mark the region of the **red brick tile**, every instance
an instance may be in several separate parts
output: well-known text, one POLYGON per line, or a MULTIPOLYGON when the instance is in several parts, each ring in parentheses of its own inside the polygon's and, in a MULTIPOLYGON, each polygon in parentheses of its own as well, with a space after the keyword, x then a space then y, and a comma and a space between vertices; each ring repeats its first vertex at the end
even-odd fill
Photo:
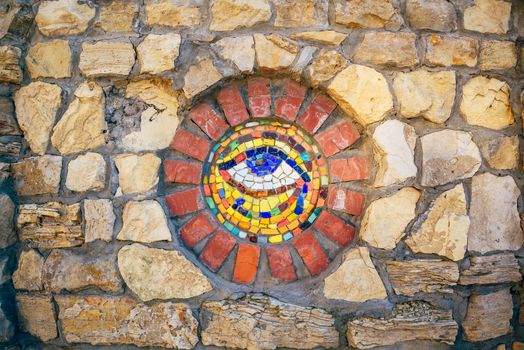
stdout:
POLYGON ((171 145, 172 148, 185 154, 193 158, 203 161, 206 159, 210 147, 210 143, 206 140, 187 131, 179 129, 176 133, 171 145))
POLYGON ((202 164, 198 162, 189 162, 181 160, 175 160, 169 159, 164 161, 164 169, 166 177, 166 181, 171 182, 193 184, 200 184, 201 180, 202 168, 202 164))
POLYGON ((291 80, 287 82, 283 96, 276 102, 275 109, 275 115, 282 118, 286 119, 290 121, 295 121, 296 117, 305 96, 307 89, 299 84, 291 80))
POLYGON ((324 251, 311 231, 306 231, 298 236, 293 242, 293 246, 294 245, 309 271, 313 276, 318 274, 324 270, 329 264, 329 260, 324 251))
POLYGON ((270 270, 273 277, 277 278, 282 281, 295 281, 297 278, 290 252, 290 249, 288 245, 281 245, 277 246, 270 246, 266 248, 266 252, 268 259, 270 270))
POLYGON ((203 131, 211 138, 214 140, 219 140, 225 132, 229 127, 229 125, 206 103, 202 103, 191 111, 189 114, 189 116, 200 128, 203 131))
POLYGON ((315 138, 320 145, 325 156, 329 157, 341 151, 350 146, 359 139, 360 135, 356 126, 349 121, 343 121, 331 126, 316 135, 315 138))
POLYGON ((248 94, 249 108, 250 112, 253 117, 267 117, 271 115, 271 102, 270 87, 270 83, 269 79, 263 78, 256 78, 248 81, 248 94))
POLYGON ((211 220, 205 213, 200 213, 191 219, 180 228, 179 233, 181 238, 188 247, 193 248, 197 244, 203 239, 213 232, 217 227, 216 222, 211 220))
POLYGON ((248 119, 249 117, 241 95, 236 85, 233 84, 223 88, 218 94, 217 99, 224 112, 226 118, 230 125, 235 126, 242 123, 248 119))
POLYGON ((343 182, 367 179, 369 174, 368 171, 368 162, 367 158, 359 157, 354 157, 350 158, 329 159, 329 165, 332 182, 343 182))
POLYGON ((324 234, 339 245, 344 247, 350 243, 353 239, 355 235, 355 228, 351 225, 348 224, 343 220, 337 216, 330 213, 325 210, 324 209, 314 223, 312 227, 324 234))
POLYGON ((174 193, 165 197, 167 204, 170 209, 172 214, 176 216, 181 216, 193 212, 204 209, 204 201, 199 189, 197 188, 192 189, 174 193))
POLYGON ((336 186, 330 186, 328 193, 328 198, 327 202, 330 209, 341 211, 345 212, 352 215, 361 215, 364 202, 365 198, 362 193, 356 192, 336 186))
POLYGON ((233 249, 236 243, 235 239, 228 233, 224 232, 223 230, 219 229, 216 233, 210 240, 202 252, 200 258, 212 271, 216 272, 220 268, 224 261, 233 249))
POLYGON ((233 277, 233 281, 237 283, 246 284, 250 284, 254 282, 257 272, 260 255, 260 246, 246 243, 239 243, 239 246, 234 269, 233 277))
POLYGON ((322 94, 318 94, 314 99, 311 104, 307 107, 302 115, 298 118, 297 123, 303 127, 303 128, 311 133, 315 133, 322 125, 329 116, 330 113, 335 109, 336 105, 330 98, 322 94))

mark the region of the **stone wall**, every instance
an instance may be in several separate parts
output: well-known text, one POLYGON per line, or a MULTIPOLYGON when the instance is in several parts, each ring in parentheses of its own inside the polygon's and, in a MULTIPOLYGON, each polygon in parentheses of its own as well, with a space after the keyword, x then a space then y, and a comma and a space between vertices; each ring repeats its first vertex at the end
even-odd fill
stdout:
MULTIPOLYGON (((521 193, 523 174, 524 3, 518 0, 164 0, 37 1, 4 0, 0 6, 0 347, 9 349, 180 348, 232 348, 255 349, 295 348, 488 349, 524 349, 524 310, 520 307, 524 204, 521 193), (329 167, 329 182, 313 191, 318 209, 298 231, 269 238, 235 231, 217 218, 205 178, 210 156, 235 126, 246 127, 267 119, 271 129, 287 121, 294 132, 303 133, 313 151, 301 158, 307 163, 318 153, 318 168, 329 167)), ((265 140, 281 140, 270 133, 265 140)))

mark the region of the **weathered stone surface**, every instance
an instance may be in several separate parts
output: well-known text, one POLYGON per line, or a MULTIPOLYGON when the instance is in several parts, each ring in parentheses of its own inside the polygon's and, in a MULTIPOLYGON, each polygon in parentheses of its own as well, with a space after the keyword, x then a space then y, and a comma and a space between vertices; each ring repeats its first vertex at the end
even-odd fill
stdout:
POLYGON ((169 33, 160 35, 154 34, 147 35, 141 43, 137 47, 137 55, 140 65, 140 72, 143 74, 157 74, 166 71, 173 70, 175 66, 175 61, 178 57, 181 40, 180 34, 169 33))
POLYGON ((488 40, 484 40, 482 43, 480 53, 480 64, 479 66, 481 70, 485 70, 510 69, 515 67, 517 63, 517 50, 514 42, 510 41, 488 40))
POLYGON ((490 167, 499 170, 515 169, 518 165, 519 147, 519 141, 517 136, 502 136, 497 138, 492 138, 484 142, 480 145, 480 149, 483 156, 487 161, 490 167))
POLYGON ((470 67, 475 67, 477 63, 477 57, 479 48, 478 39, 467 37, 442 36, 434 34, 425 36, 426 47, 425 63, 430 65, 439 66, 457 66, 464 65, 470 67))
MULTIPOLYGON (((10 257, 8 256, 4 256, 4 257, 0 259, 0 286, 6 286, 7 282, 11 281, 12 274, 10 261, 10 257)), ((0 340, 2 336, 1 325, 1 315, 0 317, 0 340)))
POLYGON ((187 26, 196 26, 200 24, 201 20, 200 7, 203 1, 195 0, 184 0, 180 1, 166 0, 145 0, 146 23, 152 26, 157 25, 174 27, 187 26))
POLYGON ((0 39, 1 39, 7 34, 12 23, 20 9, 20 6, 12 3, 0 9, 0 39))
POLYGON ((11 168, 15 182, 15 189, 20 196, 29 196, 47 194, 53 194, 58 193, 60 182, 60 177, 62 166, 62 157, 58 156, 47 155, 43 156, 26 158, 22 161, 18 163, 12 164, 11 168))
POLYGON ((86 199, 83 204, 84 208, 83 207, 85 226, 85 242, 88 243, 99 239, 108 242, 112 241, 114 224, 116 218, 114 213, 112 201, 109 199, 95 199, 97 200, 86 199))
POLYGON ((129 74, 135 62, 135 52, 133 46, 130 42, 119 42, 99 41, 94 43, 83 43, 78 66, 81 71, 86 78, 109 77, 127 77, 129 74))
POLYGON ((462 324, 464 332, 464 339, 467 341, 480 341, 495 338, 511 332, 512 328, 510 324, 513 312, 513 304, 511 294, 509 289, 502 289, 502 290, 484 295, 473 294, 469 300, 466 316, 462 324))
POLYGON ((134 201, 127 202, 123 211, 123 225, 117 237, 118 240, 127 240, 148 243, 159 241, 172 241, 171 234, 167 225, 167 220, 164 211, 158 202, 154 200, 140 201, 142 202, 134 201))
POLYGON ((38 43, 30 48, 25 59, 26 65, 32 79, 36 79, 41 77, 48 78, 55 78, 57 79, 71 77, 71 50, 68 41, 59 39, 51 41, 38 43))
POLYGON ((152 106, 143 111, 140 120, 140 130, 131 132, 122 139, 122 144, 126 150, 137 152, 140 151, 163 149, 168 147, 174 136, 178 127, 180 120, 178 115, 179 101, 179 94, 174 91, 172 87, 172 81, 160 78, 152 78, 143 80, 135 81, 129 83, 126 89, 126 97, 131 98, 137 98, 152 106))
POLYGON ((67 205, 55 202, 51 202, 43 204, 24 204, 19 206, 19 211, 17 219, 17 225, 19 232, 19 237, 21 241, 25 241, 30 247, 43 249, 71 247, 81 245, 84 239, 81 227, 82 221, 79 204, 67 205))
POLYGON ((519 264, 513 253, 502 253, 488 256, 474 256, 470 257, 470 263, 468 267, 460 273, 459 284, 463 285, 480 284, 494 284, 518 282, 522 280, 519 264))
POLYGON ((514 118, 511 107, 509 86, 506 82, 494 78, 490 78, 482 76, 478 76, 471 79, 464 85, 460 109, 469 124, 488 128, 498 130, 502 129, 514 123, 514 118))
POLYGON ((373 151, 375 159, 379 166, 375 179, 374 186, 378 187, 401 183, 408 179, 417 176, 417 168, 414 162, 414 152, 417 136, 414 128, 397 120, 388 120, 377 127, 373 133, 373 138, 374 146, 373 151))
POLYGON ((323 83, 333 78, 338 73, 347 66, 348 62, 345 57, 335 50, 323 49, 306 69, 304 73, 306 78, 312 86, 317 87, 323 83))
POLYGON ((463 185, 459 184, 453 188, 441 194, 432 202, 425 219, 418 230, 411 235, 406 241, 411 250, 415 253, 436 254, 446 257, 454 261, 462 260, 466 251, 468 228, 469 230, 470 220, 467 214, 466 199, 463 185))
POLYGON ((403 23, 398 4, 395 0, 335 0, 335 22, 346 26, 350 28, 384 28, 388 30, 398 30, 403 23))
POLYGON ((14 95, 14 99, 18 123, 23 131, 25 139, 34 153, 41 155, 45 153, 49 142, 49 138, 55 119, 58 109, 61 105, 61 96, 62 90, 58 85, 41 82, 33 82, 28 85, 21 88, 14 95))
POLYGON ((192 98, 196 95, 203 91, 217 82, 223 78, 221 74, 214 65, 212 61, 208 59, 203 59, 191 66, 190 66, 188 71, 184 77, 184 85, 183 89, 184 93, 187 98, 192 98))
POLYGON ((58 336, 55 318, 55 313, 51 297, 47 296, 26 295, 18 294, 16 297, 18 312, 18 317, 24 330, 43 341, 48 341, 54 339, 58 336))
POLYGON ((69 190, 77 192, 94 191, 100 191, 104 189, 106 180, 106 162, 101 154, 90 152, 79 156, 69 162, 67 176, 65 185, 69 190))
POLYGON ((322 31, 311 31, 303 32, 291 35, 293 38, 316 42, 326 45, 339 45, 346 39, 348 35, 344 33, 339 32, 330 30, 324 30, 322 31))
POLYGON ((411 27, 417 29, 428 29, 437 31, 448 32, 456 29, 457 17, 453 3, 443 0, 408 0, 406 3, 406 15, 411 27))
POLYGON ((360 65, 353 64, 339 73, 332 81, 327 89, 328 93, 339 105, 344 111, 364 126, 384 119, 389 112, 393 109, 393 100, 386 80, 382 74, 371 68, 360 65))
POLYGON ((12 277, 14 287, 19 290, 38 291, 42 290, 43 286, 42 275, 45 258, 39 254, 37 250, 32 249, 27 251, 22 252, 18 260, 18 266, 12 277))
POLYGON ((362 220, 360 232, 360 238, 375 247, 385 249, 394 249, 405 233, 405 229, 409 222, 415 218, 415 210, 417 202, 420 197, 420 192, 413 188, 407 187, 402 189, 390 196, 381 198, 376 200, 369 205, 362 220))
POLYGON ((190 298, 203 294, 212 290, 212 287, 207 278, 203 275, 199 269, 177 251, 171 251, 160 249, 150 248, 140 244, 133 244, 122 247, 118 254, 118 265, 120 272, 128 287, 139 296, 142 301, 149 301, 155 299, 190 298))
POLYGON ((292 66, 290 70, 290 75, 293 79, 297 79, 299 80, 303 73, 306 67, 311 61, 318 48, 314 46, 306 46, 301 49, 299 54, 292 66))
POLYGON ((353 58, 355 62, 395 67, 409 67, 418 63, 418 56, 415 44, 416 39, 416 35, 412 33, 400 32, 365 32, 363 40, 357 48, 353 58))
POLYGON ((0 82, 5 83, 9 83, 20 84, 23 78, 23 74, 19 63, 21 55, 21 51, 18 47, 10 46, 0 46, 0 82))
POLYGON ((265 0, 213 0, 210 5, 211 22, 209 29, 212 31, 231 31, 243 27, 251 27, 257 24, 268 21, 271 17, 271 9, 269 1, 265 0))
POLYGON ((224 60, 232 62, 241 72, 245 73, 252 72, 254 67, 255 57, 254 41, 252 36, 241 36, 237 37, 227 37, 219 40, 211 45, 212 49, 224 60))
POLYGON ((96 345, 126 344, 140 346, 164 347, 182 349, 191 349, 198 343, 197 331, 198 325, 197 321, 193 316, 190 308, 183 304, 167 303, 159 303, 151 305, 140 304, 134 299, 127 297, 76 296, 56 296, 56 301, 59 306, 59 318, 62 328, 62 334, 68 343, 88 343, 96 345))
POLYGON ((468 236, 468 250, 483 253, 495 250, 516 250, 520 249, 524 241, 522 229, 520 226, 520 219, 517 208, 517 200, 521 193, 517 185, 511 176, 498 177, 488 173, 475 176, 472 181, 471 190, 470 215, 471 223, 468 236))
POLYGON ((339 347, 338 333, 334 326, 334 318, 324 310, 310 307, 305 307, 284 303, 269 297, 257 295, 249 295, 239 300, 207 301, 202 306, 202 341, 204 345, 211 345, 254 350, 273 349, 279 347, 288 348, 307 349, 319 347, 328 348, 339 347))
POLYGON ((52 251, 45 261, 43 277, 44 288, 53 293, 58 293, 63 290, 70 291, 75 291, 87 288, 97 288, 108 293, 118 293, 123 291, 122 280, 116 268, 116 254, 105 252, 101 253, 95 252, 87 253, 76 250, 67 250, 57 249, 52 251))
POLYGON ((423 156, 422 159, 422 173, 421 184, 424 186, 435 186, 445 184, 460 179, 468 178, 474 175, 480 167, 482 161, 479 150, 476 144, 472 141, 471 134, 466 132, 451 130, 442 130, 424 136, 420 138, 423 156))
POLYGON ((425 340, 436 341, 451 345, 454 344, 458 331, 458 325, 453 319, 451 310, 447 310, 436 308, 425 302, 421 301, 414 301, 403 304, 397 304, 393 310, 392 315, 384 319, 377 319, 364 316, 356 319, 350 320, 347 325, 347 337, 349 345, 358 349, 367 349, 382 346, 392 345, 398 342, 411 341, 421 341, 425 340))
POLYGON ((388 297, 382 281, 379 276, 371 259, 368 248, 364 247, 356 247, 345 253, 343 262, 332 274, 325 278, 325 283, 323 293, 326 298, 343 300, 353 302, 362 302, 373 299, 384 299, 388 297))
POLYGON ((138 7, 136 3, 123 0, 115 0, 109 5, 101 7, 99 19, 96 25, 106 32, 133 32, 133 21, 138 12, 138 7))
POLYGON ((265 35, 261 34, 255 34, 254 37, 256 54, 256 58, 258 65, 261 70, 274 71, 284 70, 292 64, 296 57, 299 51, 297 43, 276 34, 265 35))
POLYGON ((17 124, 15 117, 15 111, 14 106, 10 99, 6 97, 0 97, 0 136, 13 135, 21 135, 21 132, 17 124))
POLYGON ((509 22, 511 10, 511 3, 501 0, 475 0, 472 5, 464 10, 464 29, 469 30, 485 33, 504 34, 509 30, 509 22))
POLYGON ((119 173, 119 182, 120 188, 124 194, 141 193, 155 190, 158 183, 158 172, 161 161, 154 153, 147 153, 142 155, 130 154, 123 154, 115 156, 115 164, 119 173))
POLYGON ((17 239, 14 226, 15 218, 14 220, 15 212, 15 205, 11 199, 7 194, 0 194, 0 209, 2 213, 0 216, 0 249, 5 248, 16 242, 17 239))
POLYGON ((68 107, 66 111, 54 128, 51 140, 52 144, 63 154, 69 154, 96 148, 105 144, 105 133, 107 126, 105 119, 105 98, 101 86, 94 82, 84 82, 75 90, 75 97, 68 107))
POLYGON ((0 139, 0 154, 5 157, 12 159, 19 159, 17 158, 21 155, 22 149, 22 144, 20 139, 15 139, 3 138, 5 139, 0 139))
POLYGON ((295 28, 302 27, 321 26, 326 25, 328 21, 328 1, 324 0, 305 0, 301 1, 300 6, 296 6, 296 3, 285 0, 272 0, 276 11, 276 15, 274 25, 277 27, 290 27, 295 28))
MULTIPOLYGON (((7 342, 11 340, 15 333, 15 327, 11 319, 12 317, 9 312, 4 309, 6 309, 5 305, 7 304, 7 300, 1 300, 0 303, 0 342, 7 342)), ((17 350, 16 348, 10 349, 9 348, 5 350, 17 350)))
POLYGON ((90 21, 94 18, 96 11, 95 7, 84 4, 79 4, 77 0, 60 0, 58 1, 45 1, 41 2, 36 16, 35 21, 40 32, 47 36, 77 35, 83 33, 87 28, 90 21))
POLYGON ((456 82, 455 73, 452 71, 431 72, 423 70, 419 70, 407 73, 396 73, 393 83, 393 86, 400 108, 403 117, 410 118, 421 116, 430 121, 436 123, 443 123, 450 117, 455 98, 456 82))

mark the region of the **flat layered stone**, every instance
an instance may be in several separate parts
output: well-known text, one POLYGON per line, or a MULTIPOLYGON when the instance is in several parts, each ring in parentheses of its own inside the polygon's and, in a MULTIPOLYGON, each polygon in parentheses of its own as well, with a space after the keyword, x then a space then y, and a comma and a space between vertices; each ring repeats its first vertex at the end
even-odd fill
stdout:
POLYGON ((22 134, 18 126, 17 122, 15 118, 15 110, 14 106, 12 102, 9 98, 5 97, 0 97, 0 136, 13 135, 20 135, 22 134))
POLYGON ((400 106, 400 111, 403 117, 412 118, 420 116, 434 123, 443 123, 449 119, 455 100, 456 80, 455 73, 451 71, 430 72, 425 70, 419 70, 407 73, 396 73, 393 82, 394 91, 400 106))
POLYGON ((477 39, 470 37, 462 37, 439 35, 434 34, 425 36, 426 46, 425 63, 434 66, 459 66, 464 65, 470 67, 476 67, 478 58, 479 44, 477 39))
POLYGON ((21 253, 18 259, 18 265, 16 271, 13 273, 12 278, 14 287, 18 290, 39 291, 43 289, 43 283, 42 276, 45 259, 37 250, 31 249, 21 253))
POLYGON ((114 160, 119 174, 119 185, 123 194, 143 193, 155 190, 159 181, 158 172, 161 161, 153 152, 140 155, 134 154, 121 154, 116 156, 114 160))
POLYGON ((0 46, 0 82, 5 83, 10 83, 19 84, 22 82, 23 76, 22 70, 19 63, 21 55, 21 49, 17 47, 11 46, 0 46))
POLYGON ((342 300, 352 302, 363 302, 374 299, 383 299, 387 298, 386 289, 371 260, 368 248, 364 247, 356 247, 347 252, 344 256, 342 264, 330 275, 325 278, 323 293, 326 298, 342 300))
POLYGON ((15 222, 15 213, 16 207, 9 195, 5 194, 0 194, 0 209, 2 213, 0 216, 0 249, 3 249, 11 245, 17 241, 14 222, 15 222))
POLYGON ((454 5, 453 4, 445 0, 408 0, 406 4, 406 15, 411 27, 417 29, 426 29, 444 32, 447 32, 455 30, 457 25, 457 18, 454 5))
POLYGON ((475 0, 472 5, 464 10, 464 28, 467 30, 477 31, 483 33, 504 34, 508 32, 511 9, 511 3, 500 0, 475 0))
POLYGON ((251 27, 260 23, 267 22, 271 17, 272 13, 269 1, 265 0, 213 0, 210 5, 211 22, 209 28, 210 31, 232 31, 238 28, 251 27))
POLYGON ((160 35, 154 34, 147 35, 141 43, 137 47, 137 55, 140 66, 140 73, 145 74, 156 74, 175 69, 175 62, 179 55, 179 50, 181 42, 180 34, 169 33, 160 35))
POLYGON ((499 170, 505 170, 517 168, 519 157, 519 141, 517 136, 502 136, 495 138, 491 138, 487 140, 480 145, 480 149, 483 156, 491 168, 499 170))
POLYGON ((57 79, 66 78, 71 76, 71 51, 68 40, 56 40, 38 43, 30 48, 26 57, 25 60, 27 68, 32 79, 36 79, 41 77, 46 78, 53 78, 57 79))
POLYGON ((53 129, 53 133, 51 139, 52 145, 58 149, 63 154, 69 154, 79 152, 96 148, 105 144, 105 133, 108 127, 105 118, 105 100, 104 93, 100 85, 94 82, 84 82, 75 91, 74 98, 61 118, 53 129))
POLYGON ((356 50, 353 56, 353 60, 358 63, 364 63, 394 67, 408 67, 416 65, 419 60, 416 45, 416 34, 403 32, 366 32, 362 41, 356 50))
POLYGON ((335 23, 344 25, 349 28, 383 28, 387 30, 397 30, 402 26, 403 22, 398 4, 395 0, 335 0, 335 23))
POLYGON ((20 196, 30 196, 48 194, 54 194, 58 193, 59 189, 62 165, 62 157, 58 156, 47 155, 43 156, 26 158, 20 162, 11 165, 11 169, 15 182, 15 189, 20 196))
POLYGON ((469 266, 460 272, 460 278, 458 283, 462 285, 483 284, 515 283, 522 280, 522 276, 520 273, 520 267, 518 261, 513 253, 502 253, 486 256, 472 256, 469 260, 469 266))
POLYGON ((78 66, 83 75, 88 78, 109 77, 127 77, 129 74, 135 62, 135 52, 133 46, 130 42, 121 42, 99 41, 94 43, 83 43, 78 66))
POLYGON ((104 158, 101 154, 90 152, 79 156, 69 162, 67 176, 65 184, 66 188, 75 192, 100 191, 104 189, 106 184, 106 162, 104 158))
POLYGON ((389 112, 393 109, 393 99, 386 80, 382 74, 375 70, 365 66, 353 64, 339 73, 331 82, 327 88, 327 92, 348 115, 354 118, 361 124, 365 126, 384 119, 389 112))
POLYGON ((407 226, 415 217, 415 213, 416 205, 420 197, 420 192, 414 188, 410 187, 406 187, 389 196, 378 199, 372 202, 367 208, 361 223, 360 235, 361 239, 367 242, 372 246, 384 249, 394 249, 399 241, 405 234, 405 230, 407 226))
POLYGON ((220 81, 223 77, 214 65, 212 61, 208 59, 202 59, 195 64, 189 67, 188 71, 184 77, 184 85, 183 90, 185 95, 188 99, 192 98, 209 87, 220 81))
POLYGON ((21 324, 21 328, 25 331, 45 342, 57 338, 58 335, 57 330, 54 307, 52 303, 52 298, 48 296, 27 295, 19 294, 16 297, 17 308, 18 312, 18 318, 21 324))
POLYGON ((485 253, 496 250, 519 250, 524 242, 524 238, 517 206, 517 201, 521 193, 514 179, 510 176, 498 177, 488 173, 473 177, 471 188, 470 216, 471 222, 468 235, 468 250, 485 253))
POLYGON ((126 296, 119 297, 59 295, 55 298, 59 308, 59 318, 64 339, 69 343, 88 343, 94 345, 102 345, 125 344, 139 346, 165 347, 180 349, 192 349, 198 342, 197 330, 198 323, 188 306, 171 302, 148 305, 141 304, 134 299, 126 296))
POLYGON ((81 227, 82 221, 79 204, 66 205, 61 203, 52 202, 41 204, 26 204, 20 205, 18 210, 17 225, 19 232, 19 239, 26 242, 30 247, 44 249, 73 247, 74 246, 82 245, 84 238, 81 227))
POLYGON ((171 234, 167 225, 167 220, 164 211, 158 202, 154 200, 140 201, 142 202, 134 201, 127 202, 122 213, 123 226, 117 236, 117 240, 128 240, 138 242, 149 243, 159 241, 172 241, 171 234))
POLYGON ((348 34, 330 30, 323 30, 321 31, 309 31, 293 34, 290 36, 296 39, 300 39, 304 40, 311 41, 326 45, 339 45, 347 38, 348 34))
POLYGON ((380 346, 386 346, 407 341, 434 341, 446 344, 453 345, 458 332, 458 324, 453 320, 452 311, 433 307, 428 303, 421 301, 414 301, 402 304, 397 304, 393 310, 392 314, 386 318, 379 319, 365 316, 350 320, 347 324, 347 331, 346 335, 350 346, 359 349, 368 349, 380 346))
POLYGON ((83 203, 83 209, 85 225, 84 231, 85 233, 85 242, 88 243, 99 239, 108 242, 112 241, 114 224, 116 219, 114 212, 112 201, 109 199, 86 199, 83 203))
POLYGON ((147 247, 137 243, 125 246, 118 251, 118 266, 121 274, 128 287, 144 301, 149 301, 155 299, 192 298, 208 292, 213 289, 209 281, 202 273, 199 269, 177 251, 172 251, 147 247))
POLYGON ((101 29, 106 32, 133 32, 133 21, 138 12, 138 4, 122 0, 116 0, 106 6, 102 6, 100 9, 100 13, 99 18, 96 24, 101 29))
POLYGON ((255 55, 254 40, 252 36, 240 36, 238 37, 226 37, 219 40, 211 45, 212 49, 224 60, 231 62, 243 73, 252 72, 254 67, 255 55))
POLYGON ((183 0, 179 1, 165 0, 145 0, 144 5, 145 5, 146 21, 148 25, 153 26, 157 25, 173 27, 188 26, 198 26, 201 22, 201 9, 202 1, 198 0, 183 0))
POLYGON ((35 21, 39 30, 43 35, 48 36, 79 35, 87 29, 90 21, 94 18, 96 11, 95 7, 84 4, 80 4, 75 0, 59 0, 57 1, 42 1, 39 6, 35 21))
POLYGON ((488 40, 484 40, 481 45, 480 54, 480 62, 479 66, 481 70, 502 70, 514 68, 517 63, 517 49, 515 43, 511 41, 488 40))
POLYGON ((204 345, 210 345, 244 349, 276 349, 276 347, 306 349, 318 347, 331 348, 339 346, 339 337, 334 325, 334 318, 324 310, 311 307, 304 307, 281 302, 270 297, 259 295, 250 295, 238 300, 208 301, 203 303, 201 311, 203 327, 201 337, 204 345))
POLYGON ((470 133, 452 130, 442 130, 424 136, 420 138, 422 149, 422 171, 421 184, 424 186, 435 186, 445 184, 460 179, 468 178, 474 175, 480 167, 482 161, 478 147, 473 141, 470 133))
POLYGON ((274 24, 277 27, 298 28, 303 27, 322 26, 328 24, 328 1, 324 0, 302 0, 299 7, 295 3, 284 0, 274 0, 273 3, 275 7, 276 14, 274 24))
POLYGON ((336 50, 323 49, 319 53, 313 60, 309 66, 306 69, 304 73, 305 79, 309 81, 312 86, 317 87, 321 86, 325 82, 331 79, 348 65, 348 60, 336 50))
POLYGON ((420 226, 405 242, 414 253, 433 254, 444 256, 454 261, 462 260, 465 254, 467 243, 468 233, 470 222, 467 212, 466 199, 463 185, 459 184, 453 188, 440 194, 431 204, 424 221, 420 226))
POLYGON ((256 59, 259 69, 269 71, 279 71, 284 70, 290 66, 298 55, 299 49, 297 43, 282 36, 274 34, 267 35, 259 34, 254 35, 256 59))

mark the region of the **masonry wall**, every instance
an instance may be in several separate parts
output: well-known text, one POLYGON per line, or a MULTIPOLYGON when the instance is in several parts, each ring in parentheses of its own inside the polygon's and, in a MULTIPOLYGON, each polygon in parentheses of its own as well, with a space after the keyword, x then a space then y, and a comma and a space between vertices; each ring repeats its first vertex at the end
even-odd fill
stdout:
POLYGON ((230 0, 28 1, 4 0, 0 4, 0 347, 8 349, 239 348, 247 349, 306 348, 369 349, 524 349, 524 316, 521 312, 524 159, 522 152, 524 85, 524 3, 517 0, 230 0), (229 135, 251 129, 260 144, 295 143, 294 134, 304 135, 298 153, 286 148, 287 155, 312 168, 311 195, 303 209, 310 215, 284 216, 278 223, 290 228, 272 236, 234 229, 235 218, 221 222, 216 210, 221 202, 208 177, 212 157, 229 135))

